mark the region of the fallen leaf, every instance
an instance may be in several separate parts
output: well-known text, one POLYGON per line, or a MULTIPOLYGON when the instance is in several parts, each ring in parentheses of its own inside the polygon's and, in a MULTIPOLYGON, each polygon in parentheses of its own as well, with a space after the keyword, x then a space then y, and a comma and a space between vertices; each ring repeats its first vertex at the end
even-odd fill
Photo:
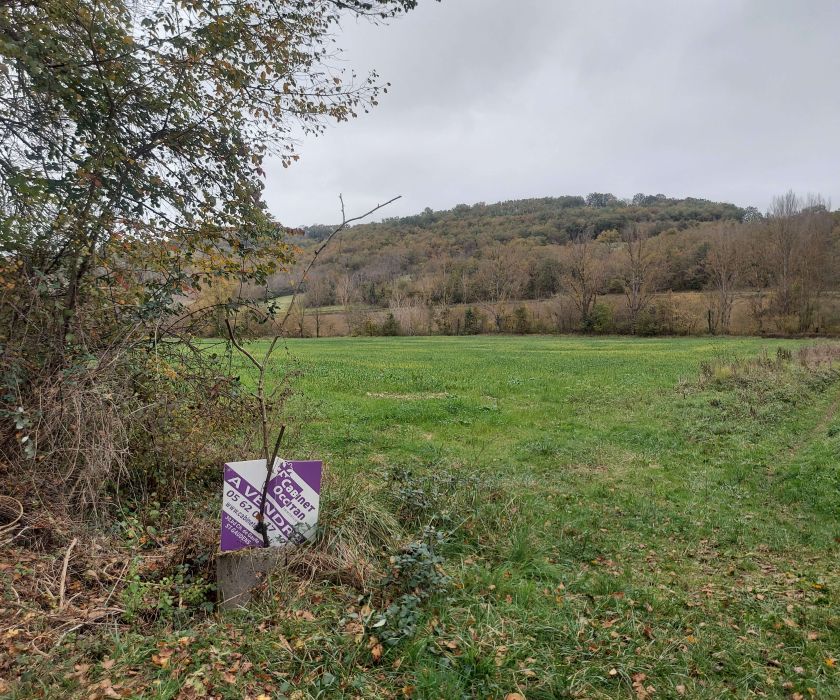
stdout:
POLYGON ((828 667, 832 668, 835 668, 836 664, 836 660, 832 657, 828 657, 825 659, 825 663, 828 667))
POLYGON ((114 666, 115 662, 113 659, 106 657, 101 663, 102 668, 105 670, 109 670, 114 666))
POLYGON ((520 693, 516 692, 511 692, 513 693, 509 693, 505 696, 505 700, 526 700, 524 695, 520 693))
POLYGON ((685 685, 680 684, 675 687, 675 689, 678 695, 683 696, 685 695, 686 689, 685 685))

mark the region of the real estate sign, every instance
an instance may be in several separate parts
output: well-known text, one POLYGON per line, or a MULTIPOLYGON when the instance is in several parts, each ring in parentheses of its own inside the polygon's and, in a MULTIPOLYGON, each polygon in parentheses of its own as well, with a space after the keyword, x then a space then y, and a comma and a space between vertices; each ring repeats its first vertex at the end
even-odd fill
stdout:
MULTIPOLYGON (((322 466, 321 461, 288 461, 277 459, 268 487, 265 518, 270 546, 281 546, 287 543, 301 543, 314 538, 318 516, 322 466)), ((262 491, 266 476, 266 459, 226 463, 224 469, 223 506, 221 520, 221 551, 263 546, 262 536, 255 529, 262 499, 262 491)))

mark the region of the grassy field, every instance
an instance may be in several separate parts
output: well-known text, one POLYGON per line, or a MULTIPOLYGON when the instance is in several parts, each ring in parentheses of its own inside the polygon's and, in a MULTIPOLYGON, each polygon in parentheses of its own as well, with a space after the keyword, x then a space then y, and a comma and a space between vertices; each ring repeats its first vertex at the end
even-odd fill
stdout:
POLYGON ((272 582, 266 602, 239 614, 161 617, 140 633, 129 630, 68 644, 61 662, 32 659, 31 675, 12 697, 66 697, 88 686, 74 680, 73 666, 83 664, 86 684, 108 680, 122 697, 189 698, 545 698, 839 698, 840 686, 840 416, 834 415, 840 387, 829 372, 807 373, 794 362, 741 377, 721 363, 797 347, 796 342, 749 339, 473 338, 330 339, 289 341, 284 364, 301 372, 288 410, 292 421, 287 457, 324 459, 329 472, 321 511, 332 542, 360 542, 380 565, 361 585, 328 576, 323 567, 272 582), (701 363, 719 362, 700 383, 701 363))

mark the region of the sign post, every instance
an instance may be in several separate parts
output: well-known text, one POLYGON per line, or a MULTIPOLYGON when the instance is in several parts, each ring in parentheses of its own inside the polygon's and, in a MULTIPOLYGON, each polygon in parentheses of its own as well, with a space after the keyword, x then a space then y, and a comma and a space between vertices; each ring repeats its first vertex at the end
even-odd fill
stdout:
POLYGON ((319 508, 322 468, 322 461, 289 461, 277 459, 268 484, 264 516, 269 545, 267 550, 257 526, 266 474, 266 459, 225 463, 224 468, 223 503, 221 518, 221 555, 218 560, 217 578, 224 607, 243 605, 250 597, 250 590, 256 583, 260 575, 269 572, 277 560, 278 548, 288 544, 302 544, 315 538, 319 508))

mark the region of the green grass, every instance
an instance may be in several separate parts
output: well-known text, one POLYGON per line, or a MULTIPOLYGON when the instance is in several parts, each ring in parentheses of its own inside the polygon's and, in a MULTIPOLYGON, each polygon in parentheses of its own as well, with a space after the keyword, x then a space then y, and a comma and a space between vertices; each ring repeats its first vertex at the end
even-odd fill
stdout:
MULTIPOLYGON (((450 584, 425 601, 416 633, 374 659, 371 624, 386 600, 372 588, 372 597, 317 579, 303 589, 278 580, 277 601, 240 614, 181 622, 158 621, 153 642, 129 631, 118 638, 85 639, 66 650, 65 665, 93 659, 92 679, 134 673, 126 683, 138 697, 189 697, 188 679, 220 697, 367 698, 503 698, 510 692, 529 698, 838 698, 840 693, 840 575, 840 417, 834 414, 840 383, 811 381, 794 368, 753 382, 719 381, 698 388, 699 363, 721 357, 748 357, 796 342, 751 339, 473 338, 322 339, 289 341, 282 362, 302 371, 289 410, 291 425, 286 457, 324 459, 330 473, 322 513, 327 518, 357 498, 391 508, 403 526, 394 536, 408 541, 428 522, 448 534, 439 549, 450 584), (177 650, 165 669, 151 662, 159 643, 177 650), (347 633, 350 614, 361 614, 369 623, 362 634, 347 633), (406 496, 408 486, 429 499, 422 508, 406 496), (96 665, 106 654, 118 660, 109 672, 96 665), (236 659, 240 663, 233 683, 221 679, 236 659)), ((22 691, 58 697, 75 692, 72 680, 45 680, 49 675, 29 679, 22 691)))

